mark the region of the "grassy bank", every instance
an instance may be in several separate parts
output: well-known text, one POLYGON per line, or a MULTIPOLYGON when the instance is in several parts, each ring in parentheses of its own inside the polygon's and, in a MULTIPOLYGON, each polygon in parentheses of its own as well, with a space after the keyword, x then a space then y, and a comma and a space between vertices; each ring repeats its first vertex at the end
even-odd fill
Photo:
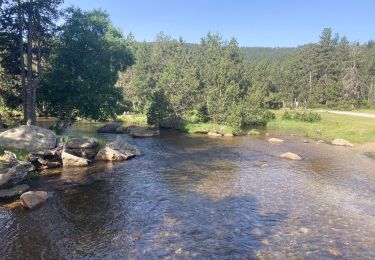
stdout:
POLYGON ((267 124, 267 128, 270 130, 281 133, 292 133, 303 136, 308 138, 325 140, 326 141, 330 141, 336 138, 342 138, 354 143, 363 143, 375 141, 375 121, 374 119, 343 115, 339 115, 327 113, 320 113, 322 120, 318 122, 312 122, 314 123, 289 120, 282 120, 281 117, 284 112, 283 110, 275 111, 276 116, 276 120, 271 121, 267 124))
POLYGON ((188 133, 194 133, 198 131, 216 132, 219 133, 226 134, 230 134, 234 133, 234 128, 228 126, 216 124, 206 123, 187 123, 185 124, 184 125, 184 131, 188 133))
POLYGON ((129 114, 125 115, 121 115, 117 116, 117 120, 120 121, 121 121, 126 125, 147 125, 147 116, 142 114, 129 114))

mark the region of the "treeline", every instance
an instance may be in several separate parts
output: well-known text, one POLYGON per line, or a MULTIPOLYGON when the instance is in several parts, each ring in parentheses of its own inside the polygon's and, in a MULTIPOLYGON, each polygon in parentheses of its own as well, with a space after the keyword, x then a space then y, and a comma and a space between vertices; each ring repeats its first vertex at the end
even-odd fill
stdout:
POLYGON ((276 108, 284 105, 288 107, 292 106, 319 107, 325 106, 330 108, 339 109, 350 109, 357 108, 362 106, 367 107, 375 107, 375 43, 370 40, 367 44, 351 43, 345 37, 341 37, 337 34, 333 35, 331 28, 325 28, 320 36, 320 41, 314 44, 310 44, 300 47, 289 55, 276 59, 270 59, 259 61, 249 61, 249 68, 251 72, 251 81, 254 87, 262 90, 264 98, 270 108, 276 108))
POLYGON ((244 56, 235 39, 228 41, 223 40, 219 35, 208 34, 201 40, 199 45, 186 44, 182 39, 176 40, 162 34, 158 35, 156 41, 152 44, 147 43, 135 44, 135 63, 131 68, 121 75, 118 85, 124 88, 126 98, 132 110, 146 113, 150 124, 157 124, 170 127, 179 127, 188 118, 194 118, 195 123, 202 122, 209 122, 229 125, 238 128, 248 125, 263 124, 273 115, 266 111, 266 106, 262 99, 262 93, 257 91, 251 84, 251 77, 244 56))
POLYGON ((346 38, 332 33, 331 29, 325 28, 320 36, 320 42, 295 48, 240 48, 234 38, 227 42, 218 35, 209 34, 201 40, 200 44, 188 44, 181 40, 172 39, 162 34, 158 35, 154 43, 134 43, 136 64, 127 71, 121 74, 118 85, 124 88, 126 101, 131 110, 147 113, 150 123, 176 127, 193 116, 197 122, 210 122, 229 125, 239 128, 248 125, 263 124, 273 116, 267 109, 286 107, 328 107, 338 109, 348 109, 363 106, 371 106, 375 101, 375 47, 372 41, 366 44, 350 43, 346 38))

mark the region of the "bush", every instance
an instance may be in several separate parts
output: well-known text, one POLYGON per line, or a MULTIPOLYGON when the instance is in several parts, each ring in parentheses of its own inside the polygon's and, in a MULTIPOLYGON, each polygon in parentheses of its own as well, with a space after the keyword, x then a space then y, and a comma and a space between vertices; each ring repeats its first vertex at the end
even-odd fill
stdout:
POLYGON ((287 111, 285 111, 282 116, 282 120, 292 120, 292 115, 287 111))
POLYGON ((303 112, 301 115, 301 119, 300 119, 301 121, 310 122, 316 122, 321 120, 321 117, 319 113, 313 112, 310 111, 309 113, 303 112))
POLYGON ((282 116, 282 120, 291 120, 307 122, 317 122, 321 120, 321 117, 319 113, 313 112, 305 112, 299 113, 301 112, 289 113, 287 110, 282 116))

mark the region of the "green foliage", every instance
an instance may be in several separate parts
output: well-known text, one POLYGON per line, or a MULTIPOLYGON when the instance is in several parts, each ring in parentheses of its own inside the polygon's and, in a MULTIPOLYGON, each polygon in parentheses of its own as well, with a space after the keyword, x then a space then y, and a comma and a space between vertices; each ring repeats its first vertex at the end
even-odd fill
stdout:
POLYGON ((125 114, 118 116, 117 115, 117 120, 124 122, 125 125, 147 125, 147 119, 146 115, 142 114, 138 114, 130 113, 129 114, 125 114))
POLYGON ((47 108, 48 112, 61 118, 71 120, 77 117, 86 119, 101 120, 112 118, 123 110, 122 99, 122 91, 115 87, 119 71, 123 70, 133 63, 133 55, 128 43, 123 37, 121 32, 113 27, 106 13, 98 10, 88 12, 70 8, 67 13, 67 19, 58 38, 54 44, 52 55, 48 61, 49 65, 46 71, 40 93, 40 104, 47 108))
POLYGON ((282 116, 282 120, 292 120, 293 119, 292 114, 287 111, 285 111, 282 116))
POLYGON ((257 130, 253 129, 249 131, 248 134, 248 135, 253 136, 259 135, 260 134, 257 130))
POLYGON ((199 123, 195 124, 189 123, 185 123, 182 128, 182 130, 188 133, 194 133, 198 131, 201 132, 212 132, 224 134, 234 134, 239 132, 234 129, 234 128, 229 126, 216 124, 208 123, 199 123))
POLYGON ((305 111, 301 113, 299 112, 291 112, 285 111, 282 116, 282 120, 293 120, 307 122, 317 122, 321 120, 321 115, 318 113, 310 111, 308 112, 305 111))

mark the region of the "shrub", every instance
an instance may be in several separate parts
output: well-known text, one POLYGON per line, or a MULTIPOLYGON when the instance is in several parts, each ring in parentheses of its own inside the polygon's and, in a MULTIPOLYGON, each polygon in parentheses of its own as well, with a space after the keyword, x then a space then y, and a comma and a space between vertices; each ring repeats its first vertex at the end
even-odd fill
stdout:
POLYGON ((313 112, 309 111, 311 112, 306 113, 308 112, 303 112, 301 115, 301 119, 300 119, 301 121, 310 122, 316 122, 321 120, 321 117, 319 113, 313 112))
POLYGON ((301 112, 289 113, 287 110, 282 116, 282 120, 293 120, 307 122, 317 122, 321 120, 321 117, 319 113, 313 112, 305 112, 299 113, 301 112))
POLYGON ((282 120, 292 120, 292 115, 287 111, 285 111, 282 116, 282 120))

